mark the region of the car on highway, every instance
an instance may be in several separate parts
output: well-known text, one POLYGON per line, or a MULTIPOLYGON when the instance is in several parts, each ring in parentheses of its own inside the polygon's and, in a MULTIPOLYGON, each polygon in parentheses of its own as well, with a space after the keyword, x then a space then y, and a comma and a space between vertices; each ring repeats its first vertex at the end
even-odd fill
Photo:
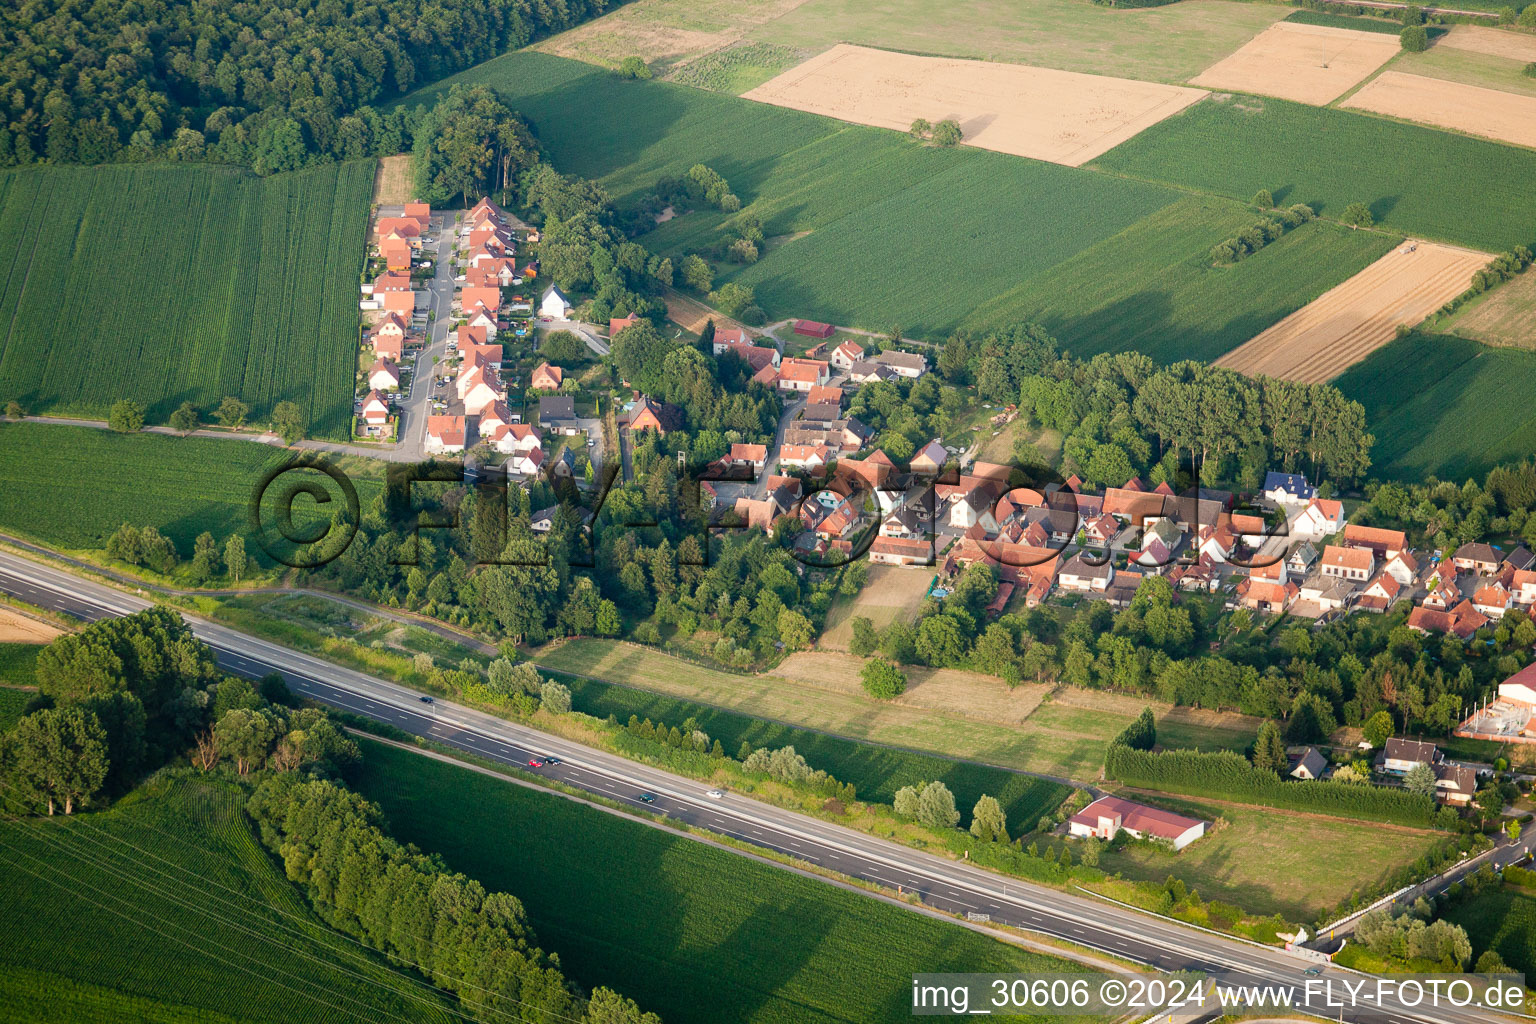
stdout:
POLYGON ((639 800, 647 804, 654 803, 656 797, 652 794, 648 792, 644 792, 639 795, 639 800))
POLYGON ((723 791, 716 789, 711 789, 706 792, 706 796, 713 799, 722 799, 724 795, 723 791))
POLYGON ((531 768, 540 768, 544 766, 545 762, 538 758, 530 758, 527 762, 527 766, 531 768))
POLYGON ((430 704, 434 703, 434 698, 430 696, 426 696, 424 695, 419 698, 421 702, 426 704, 430 704))
POLYGON ((1302 973, 1307 976, 1311 977, 1315 977, 1322 974, 1322 969, 1316 966, 1312 966, 1305 969, 1302 973))
POLYGON ((544 760, 547 765, 558 765, 562 763, 560 758, 556 756, 546 756, 544 760))

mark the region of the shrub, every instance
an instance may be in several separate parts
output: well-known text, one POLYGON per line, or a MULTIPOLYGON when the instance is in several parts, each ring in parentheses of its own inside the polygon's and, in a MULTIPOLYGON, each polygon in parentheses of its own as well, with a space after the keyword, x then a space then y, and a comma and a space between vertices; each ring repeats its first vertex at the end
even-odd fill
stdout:
POLYGON ((652 72, 644 60, 638 56, 630 56, 623 58, 617 72, 622 77, 629 79, 648 79, 652 78, 652 72))
POLYGON ((1251 200, 1251 204, 1263 209, 1268 209, 1274 207, 1274 199, 1272 193, 1267 189, 1260 189, 1251 200))
POLYGON ((1536 77, 1536 62, 1526 63, 1523 69, 1523 73, 1528 77, 1536 77))
POLYGON ((1413 25, 1403 29, 1400 35, 1400 42, 1402 49, 1408 52, 1422 52, 1428 49, 1429 43, 1428 31, 1421 25, 1413 25))

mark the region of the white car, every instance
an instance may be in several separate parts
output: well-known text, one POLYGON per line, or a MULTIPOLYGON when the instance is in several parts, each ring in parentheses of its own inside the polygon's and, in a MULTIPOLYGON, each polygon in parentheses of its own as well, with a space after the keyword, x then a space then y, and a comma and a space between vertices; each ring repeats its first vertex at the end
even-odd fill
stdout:
POLYGON ((713 799, 723 799, 724 794, 720 789, 712 789, 706 792, 706 796, 713 799))

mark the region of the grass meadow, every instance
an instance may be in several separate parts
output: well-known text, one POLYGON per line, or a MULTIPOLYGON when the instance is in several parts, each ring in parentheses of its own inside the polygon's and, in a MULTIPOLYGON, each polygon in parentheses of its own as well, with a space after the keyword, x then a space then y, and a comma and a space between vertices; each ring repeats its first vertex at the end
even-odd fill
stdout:
MULTIPOLYGON (((535 662, 545 670, 620 684, 612 690, 626 703, 656 697, 655 710, 625 712, 669 718, 718 708, 751 719, 772 719, 754 724, 766 734, 778 721, 810 732, 803 742, 813 745, 821 734, 935 756, 972 771, 964 760, 1090 782, 1099 776, 1106 745, 1151 702, 1095 692, 1083 695, 1065 689, 1032 710, 1021 720, 1006 720, 998 700, 1003 684, 977 689, 970 698, 953 690, 945 705, 973 707, 976 713, 967 714, 905 702, 877 702, 864 695, 851 675, 817 685, 782 675, 737 675, 678 660, 660 652, 626 644, 584 638, 536 653, 535 662)), ((1244 718, 1159 706, 1159 733, 1166 745, 1243 750, 1252 740, 1257 724, 1244 718)), ((891 760, 869 774, 869 783, 850 776, 842 761, 817 765, 854 784, 868 797, 877 794, 881 776, 900 760, 891 760)), ((953 787, 968 781, 964 773, 944 780, 953 787)), ((582 683, 575 680, 579 707, 582 683)), ((599 706, 592 713, 609 714, 599 706)))
MULTIPOLYGON (((187 438, 145 433, 126 435, 92 428, 36 423, 0 423, 0 494, 0 530, 17 533, 53 547, 71 550, 101 549, 120 524, 153 525, 174 542, 182 559, 191 558, 195 537, 207 530, 221 543, 232 533, 248 534, 249 503, 263 473, 293 457, 289 451, 240 440, 187 438)), ((308 498, 294 501, 296 522, 312 521, 322 513, 308 498)), ((361 504, 365 505, 379 489, 378 482, 353 475, 361 504)), ((247 535, 247 554, 259 560, 265 557, 247 535)))
MULTIPOLYGON (((943 149, 919 145, 901 133, 860 126, 666 82, 635 82, 543 53, 506 54, 448 80, 492 84, 536 125, 539 137, 557 168, 601 181, 621 204, 641 197, 661 176, 679 174, 700 161, 722 173, 772 240, 757 264, 720 264, 716 278, 751 285, 771 319, 797 315, 880 331, 897 324, 913 336, 938 336, 959 326, 1047 317, 1056 325, 1077 325, 1073 341, 1087 352, 1133 345, 1160 359, 1218 355, 1366 265, 1382 243, 1317 228, 1299 232, 1242 265, 1217 271, 1204 265, 1211 247, 1257 216, 1243 203, 1212 197, 1192 200, 1166 186, 969 148, 943 149)), ((677 253, 712 245, 734 218, 716 211, 696 210, 665 222, 639 239, 656 252, 677 253)), ((411 103, 429 100, 445 83, 409 97, 411 103)))
POLYGON ((1140 843, 1102 854, 1100 867, 1131 880, 1159 883, 1174 874, 1206 899, 1231 903, 1259 916, 1278 914, 1290 921, 1310 921, 1340 904, 1353 892, 1372 886, 1403 864, 1410 863, 1445 839, 1440 833, 1231 804, 1176 800, 1158 796, 1155 802, 1172 810, 1218 824, 1206 836, 1175 855, 1140 843))
POLYGON ((18 643, 0 643, 0 733, 4 733, 24 713, 27 706, 36 694, 30 687, 36 686, 35 665, 38 652, 42 649, 42 645, 18 643))
POLYGON ((373 161, 357 161, 264 178, 226 167, 173 165, 29 168, 0 174, 0 340, 0 401, 19 400, 30 412, 104 418, 113 401, 129 397, 144 405, 150 423, 162 423, 188 399, 209 415, 225 395, 239 396, 252 406, 252 419, 264 419, 278 401, 293 400, 307 411, 314 435, 346 437, 350 424, 358 325, 356 298, 374 170, 373 161))
POLYGON ((215 1024, 372 1024, 386 1020, 441 1024, 456 1020, 445 998, 322 924, 255 836, 242 810, 242 795, 234 787, 198 779, 160 778, 103 812, 0 823, 0 861, 11 884, 0 886, 0 918, 9 923, 0 935, 0 1018, 20 1022, 211 1022, 215 1024))
POLYGON ((1346 395, 1365 406, 1368 428, 1375 436, 1372 473, 1388 478, 1419 480, 1432 473, 1452 480, 1480 477, 1496 464, 1523 459, 1536 449, 1536 410, 1530 402, 1536 391, 1536 353, 1508 348, 1492 348, 1453 335, 1415 333, 1381 348, 1332 382, 1346 395))
POLYGON ((1527 183, 1536 175, 1536 151, 1345 111, 1252 96, 1230 96, 1205 100, 1165 120, 1097 159, 1091 166, 1114 173, 1247 200, 1260 188, 1269 188, 1280 203, 1306 202, 1326 217, 1338 217, 1351 201, 1368 204, 1377 223, 1399 232, 1495 252, 1536 239, 1536 207, 1528 201, 1527 183))
POLYGON ((670 1024, 814 1024, 910 1020, 910 975, 919 971, 1068 971, 1072 966, 1054 958, 1031 954, 981 935, 678 835, 399 749, 364 740, 365 763, 356 788, 384 808, 392 835, 441 855, 450 867, 482 882, 489 889, 516 892, 542 944, 559 951, 562 968, 584 985, 612 985, 670 1024))

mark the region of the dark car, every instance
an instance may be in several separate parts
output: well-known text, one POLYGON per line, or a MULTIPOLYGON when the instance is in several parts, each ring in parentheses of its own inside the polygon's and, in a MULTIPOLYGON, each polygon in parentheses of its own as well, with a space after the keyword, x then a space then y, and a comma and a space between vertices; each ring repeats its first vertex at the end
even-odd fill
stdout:
POLYGON ((424 695, 419 698, 422 703, 431 704, 435 701, 433 697, 424 695))
POLYGON ((545 763, 549 765, 558 765, 562 763, 560 758, 556 756, 548 756, 544 758, 545 763))
POLYGON ((639 800, 648 804, 653 803, 656 799, 655 795, 648 792, 646 792, 639 795, 639 800))

